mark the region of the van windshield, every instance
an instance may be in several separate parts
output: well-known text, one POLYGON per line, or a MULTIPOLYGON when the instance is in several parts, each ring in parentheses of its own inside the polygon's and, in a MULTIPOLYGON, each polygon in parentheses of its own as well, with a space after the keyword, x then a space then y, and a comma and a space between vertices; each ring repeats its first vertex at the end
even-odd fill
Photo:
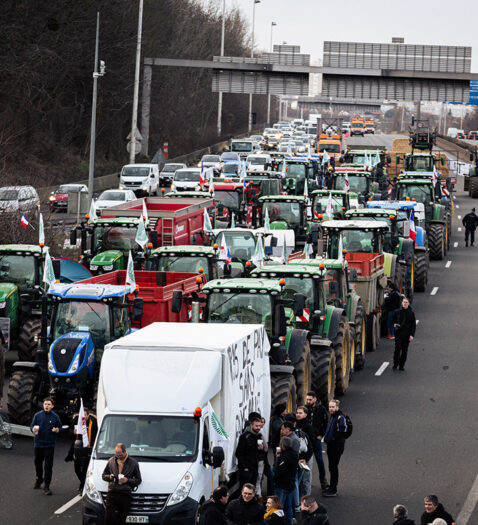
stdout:
POLYGON ((193 182, 199 182, 200 176, 200 172, 192 171, 177 171, 174 176, 174 180, 176 181, 193 182))
POLYGON ((232 142, 231 146, 231 150, 234 152, 247 152, 252 151, 252 142, 248 142, 244 141, 245 142, 232 142))
POLYGON ((154 461, 177 462, 192 461, 197 454, 199 437, 199 427, 192 417, 180 416, 123 415, 107 415, 104 419, 97 440, 96 451, 98 459, 107 459, 114 455, 116 443, 124 443, 129 455, 137 459, 154 461))
POLYGON ((134 177, 139 177, 143 178, 148 176, 150 171, 150 167, 135 167, 131 166, 133 167, 123 167, 121 175, 123 176, 134 177))

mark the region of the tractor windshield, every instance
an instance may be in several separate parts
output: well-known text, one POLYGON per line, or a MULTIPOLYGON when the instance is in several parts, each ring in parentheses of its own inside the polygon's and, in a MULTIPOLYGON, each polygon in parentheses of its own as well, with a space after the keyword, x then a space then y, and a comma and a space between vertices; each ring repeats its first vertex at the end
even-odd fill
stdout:
MULTIPOLYGON (((317 195, 314 200, 314 211, 317 215, 322 214, 326 214, 327 204, 328 206, 329 197, 325 195, 317 195)), ((341 195, 332 195, 332 200, 333 215, 338 214, 342 211, 343 201, 341 195)))
POLYGON ((9 253, 0 254, 0 282, 12 282, 22 288, 27 287, 32 287, 35 283, 35 268, 34 257, 30 255, 29 256, 15 255, 9 253))
MULTIPOLYGON (((348 174, 349 186, 350 191, 360 194, 365 194, 368 189, 367 178, 364 176, 359 176, 348 174)), ((340 174, 335 176, 335 189, 340 190, 345 190, 345 174, 340 174)))
POLYGON ((426 156, 413 156, 409 157, 409 161, 407 167, 408 171, 433 171, 434 165, 433 158, 426 156))
POLYGON ((272 311, 271 298, 269 294, 252 294, 247 292, 237 293, 213 293, 209 295, 208 302, 208 322, 217 323, 258 324, 265 324, 266 330, 269 332, 272 326, 271 311, 272 311))
POLYGON ((216 190, 216 188, 214 192, 214 196, 216 203, 216 205, 221 204, 232 211, 239 211, 239 206, 240 200, 238 191, 232 190, 228 191, 222 190, 216 190))
POLYGON ((270 222, 281 221, 285 221, 290 228, 299 227, 300 225, 301 213, 300 202, 292 202, 273 201, 269 202, 264 202, 263 211, 263 217, 267 208, 269 216, 270 222))
POLYGON ((213 278, 209 275, 208 268, 208 258, 204 256, 196 256, 198 255, 190 256, 186 255, 176 256, 162 255, 157 258, 158 262, 158 271, 177 272, 189 272, 198 273, 201 267, 203 269, 208 279, 213 278))
POLYGON ((410 184, 400 184, 399 182, 398 189, 397 200, 404 200, 408 197, 412 200, 428 205, 431 202, 433 202, 433 198, 432 187, 430 184, 416 184, 418 185, 410 184))
POLYGON ((132 227, 98 225, 95 229, 94 242, 94 253, 96 253, 108 250, 119 250, 123 252, 127 252, 131 250, 135 252, 139 250, 139 246, 135 241, 137 230, 136 224, 132 227))
POLYGON ((220 247, 225 246, 229 251, 233 262, 241 261, 245 262, 251 259, 254 252, 256 241, 255 236, 250 232, 240 232, 229 231, 225 232, 220 232, 215 239, 215 243, 220 247))
MULTIPOLYGON (((378 238, 374 235, 374 231, 354 230, 342 230, 342 247, 349 252, 354 253, 379 253, 378 238)), ((338 258, 339 239, 339 235, 335 234, 330 237, 330 250, 329 257, 334 259, 338 258)))
MULTIPOLYGON (((91 335, 94 343, 97 348, 102 348, 111 341, 109 306, 103 302, 73 301, 66 301, 58 303, 53 321, 52 341, 61 336, 74 331, 89 332, 91 335)), ((126 311, 124 315, 128 316, 126 311)))
POLYGON ((282 295, 284 299, 292 301, 294 300, 294 294, 299 293, 305 295, 306 299, 306 307, 310 310, 314 310, 314 293, 313 278, 304 278, 285 276, 286 283, 284 286, 282 295))
POLYGON ((286 163, 286 178, 294 178, 298 180, 304 180, 307 174, 307 164, 286 163))

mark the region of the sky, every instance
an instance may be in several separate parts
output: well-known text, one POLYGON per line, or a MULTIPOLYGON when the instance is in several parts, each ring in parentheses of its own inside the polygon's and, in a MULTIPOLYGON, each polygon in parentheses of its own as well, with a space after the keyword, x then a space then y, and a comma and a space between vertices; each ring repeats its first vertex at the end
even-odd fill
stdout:
MULTIPOLYGON (((278 44, 286 43, 301 46, 301 52, 310 54, 312 62, 322 57, 323 40, 391 43, 392 37, 404 37, 407 44, 455 45, 476 47, 472 52, 472 72, 478 72, 478 0, 463 0, 454 2, 442 0, 341 0, 337 1, 313 0, 262 0, 256 6, 255 49, 269 51, 270 41, 271 21, 277 22, 277 26, 273 28, 273 43, 278 44)), ((251 23, 253 0, 226 0, 226 9, 234 6, 239 8, 251 23)))

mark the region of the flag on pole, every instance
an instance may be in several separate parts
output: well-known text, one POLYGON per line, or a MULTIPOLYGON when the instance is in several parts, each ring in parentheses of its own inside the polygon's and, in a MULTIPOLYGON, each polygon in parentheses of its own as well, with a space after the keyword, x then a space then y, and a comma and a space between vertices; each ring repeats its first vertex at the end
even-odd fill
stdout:
POLYGON ((45 243, 44 226, 42 213, 40 213, 39 224, 39 245, 44 247, 45 243))
POLYGON ((333 204, 332 195, 330 192, 326 207, 326 213, 331 219, 333 216, 333 204))
POLYGON ((330 157, 327 152, 328 151, 324 151, 322 157, 322 165, 328 165, 330 158, 330 157))
POLYGON ((305 259, 310 259, 310 254, 314 252, 313 251, 312 245, 306 242, 303 249, 303 252, 305 256, 305 259))
POLYGON ((83 402, 82 398, 80 398, 81 402, 80 405, 80 409, 78 415, 76 434, 82 436, 83 447, 88 447, 89 445, 88 432, 86 423, 86 419, 83 402))
POLYGON ((145 201, 145 199, 143 199, 143 209, 142 214, 144 222, 145 227, 147 227, 149 223, 149 221, 147 209, 145 201))
POLYGON ((306 176, 304 183, 304 195, 307 199, 308 197, 308 180, 306 176))
POLYGON ((51 258, 48 250, 46 250, 45 257, 44 269, 43 282, 47 284, 49 286, 53 285, 56 281, 56 279, 55 275, 51 258))
POLYGON ((286 171, 287 171, 286 167, 286 163, 285 158, 283 158, 281 171, 282 173, 283 178, 287 177, 286 176, 286 171))
POLYGON ((287 264, 288 263, 287 254, 287 250, 285 241, 285 237, 283 240, 282 251, 281 259, 283 264, 287 264))
POLYGON ((219 256, 219 260, 229 264, 230 262, 231 264, 231 257, 230 252, 227 246, 225 235, 223 233, 221 243, 219 256))
POLYGON ((409 219, 409 223, 410 237, 415 243, 416 241, 416 230, 415 226, 413 210, 411 210, 410 218, 409 219))
POLYGON ((344 189, 346 192, 350 191, 350 186, 349 182, 348 173, 345 173, 345 176, 344 189))
POLYGON ((258 267, 262 266, 264 259, 263 239, 261 238, 256 238, 256 243, 253 255, 251 261, 252 259, 253 264, 258 267))
POLYGON ((205 209, 204 208, 204 213, 203 228, 204 232, 210 233, 214 232, 213 231, 210 218, 207 210, 205 209))
POLYGON ((209 184, 209 192, 211 196, 211 197, 215 197, 214 188, 214 184, 212 179, 210 179, 209 184))
POLYGON ((212 407, 209 401, 208 403, 209 421, 209 434, 212 446, 220 446, 224 449, 226 449, 229 443, 230 438, 212 407))
POLYGON ((343 260, 343 242, 341 233, 339 238, 338 255, 338 259, 341 263, 343 260))
POLYGON ((232 213, 231 220, 231 224, 230 229, 235 228, 235 215, 233 211, 232 213))
POLYGON ((29 222, 25 216, 25 215, 22 214, 21 221, 20 221, 22 226, 23 226, 25 230, 29 224, 29 222))
POLYGON ((374 165, 376 165, 380 163, 380 157, 378 149, 377 148, 376 153, 374 165))
POLYGON ((143 215, 141 215, 136 234, 135 241, 144 250, 145 246, 148 242, 148 235, 145 228, 145 224, 144 222, 143 215))
POLYGON ((129 283, 130 287, 130 293, 131 293, 136 290, 135 276, 134 271, 134 264, 131 252, 131 249, 129 252, 127 267, 125 283, 125 288, 129 283))
POLYGON ((270 221, 268 209, 266 206, 264 221, 264 228, 266 233, 269 233, 271 230, 270 225, 270 221))
POLYGON ((437 182, 438 179, 437 174, 436 168, 434 166, 433 171, 432 177, 433 185, 435 186, 437 182))
POLYGON ((95 201, 92 199, 90 207, 88 214, 89 218, 89 221, 96 219, 97 216, 96 209, 95 201))
POLYGON ((199 183, 201 187, 205 184, 204 173, 204 168, 203 163, 201 160, 201 165, 200 176, 199 183))

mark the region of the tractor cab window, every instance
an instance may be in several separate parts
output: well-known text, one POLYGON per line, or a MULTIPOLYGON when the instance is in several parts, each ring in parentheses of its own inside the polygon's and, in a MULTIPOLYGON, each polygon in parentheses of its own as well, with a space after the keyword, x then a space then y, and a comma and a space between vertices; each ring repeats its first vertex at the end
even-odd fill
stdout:
POLYGON ((240 195, 238 191, 232 190, 228 191, 222 190, 215 190, 214 195, 217 207, 220 203, 221 204, 232 211, 239 211, 240 205, 240 195))
POLYGON ((209 275, 208 268, 208 258, 204 256, 166 256, 162 255, 157 257, 158 265, 158 271, 177 272, 186 272, 199 273, 199 269, 202 268, 207 276, 208 280, 213 277, 209 275))
MULTIPOLYGON (((326 214, 327 207, 329 199, 328 195, 317 195, 314 200, 314 212, 317 214, 326 214)), ((341 195, 332 195, 332 201, 333 215, 340 214, 342 210, 343 203, 341 195)))
POLYGON ((284 287, 282 295, 284 299, 292 301, 290 307, 294 298, 294 294, 299 293, 305 295, 306 299, 306 308, 313 310, 314 308, 314 293, 313 280, 310 278, 306 278, 302 279, 298 277, 290 277, 288 275, 285 279, 286 283, 284 287))
MULTIPOLYGON (((367 177, 363 176, 359 176, 348 174, 349 186, 350 191, 360 194, 365 194, 368 190, 368 184, 367 177)), ((335 176, 335 189, 340 190, 345 190, 345 174, 340 174, 335 176)))
POLYGON ((433 159, 430 157, 422 157, 419 156, 415 157, 410 157, 409 166, 409 171, 433 171, 433 159))
POLYGON ((256 324, 264 324, 269 333, 272 327, 271 306, 271 297, 267 294, 252 294, 247 292, 245 293, 211 293, 208 302, 208 321, 214 323, 256 324))
POLYGON ((263 209, 263 216, 265 216, 265 211, 268 210, 270 222, 279 221, 285 221, 290 228, 299 227, 301 220, 301 211, 299 202, 291 202, 275 201, 273 202, 265 202, 263 209))
POLYGON ((33 256, 24 256, 5 253, 0 255, 0 282, 10 282, 15 284, 21 288, 32 287, 35 283, 35 262, 33 256))
POLYGON ((293 178, 299 180, 304 180, 306 176, 308 167, 306 164, 286 163, 286 178, 293 178))
POLYGON ((113 321, 113 330, 115 339, 122 337, 128 333, 131 328, 130 318, 129 313, 127 308, 123 307, 116 307, 112 309, 113 321))
POLYGON ((256 240, 254 235, 250 232, 247 231, 243 232, 234 232, 220 232, 216 237, 215 242, 219 247, 226 246, 231 256, 232 262, 238 262, 247 261, 251 259, 254 253, 256 240))
MULTIPOLYGON (((343 249, 347 250, 347 252, 356 253, 378 253, 379 249, 378 242, 378 238, 374 235, 374 231, 356 230, 342 230, 342 241, 343 249)), ((330 240, 331 244, 331 249, 330 258, 338 258, 339 235, 332 235, 330 240)))
POLYGON ((118 250, 124 252, 131 250, 135 252, 139 250, 139 246, 135 241, 137 231, 137 227, 107 226, 98 225, 95 229, 95 242, 94 253, 110 250, 118 250))
POLYGON ((398 189, 397 200, 406 200, 406 196, 410 198, 410 200, 415 200, 420 203, 427 205, 431 202, 433 202, 433 195, 432 186, 429 184, 416 184, 418 185, 410 184, 400 184, 399 182, 398 189))
POLYGON ((337 269, 327 269, 327 299, 329 302, 338 301, 342 301, 344 291, 340 276, 337 269), (336 285, 332 286, 328 283, 333 282, 337 283, 336 285))

